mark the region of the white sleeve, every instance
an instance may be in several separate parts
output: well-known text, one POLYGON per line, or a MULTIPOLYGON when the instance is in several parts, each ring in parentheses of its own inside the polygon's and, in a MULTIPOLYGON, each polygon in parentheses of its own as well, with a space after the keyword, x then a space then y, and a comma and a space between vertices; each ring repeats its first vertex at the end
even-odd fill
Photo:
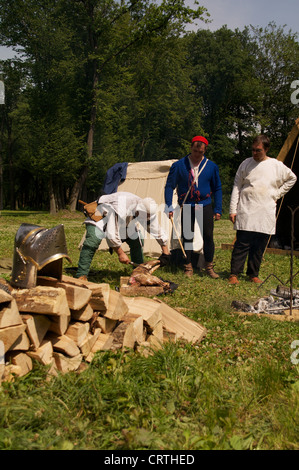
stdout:
POLYGON ((281 183, 282 183, 278 190, 278 200, 282 197, 293 187, 297 180, 297 177, 286 165, 282 164, 282 172, 281 183))
POLYGON ((237 212, 237 208, 239 200, 241 188, 243 184, 243 178, 241 170, 241 167, 239 167, 235 176, 233 187, 231 195, 229 213, 232 214, 236 214, 237 212))
POLYGON ((160 246, 166 245, 168 241, 168 237, 166 233, 162 228, 159 223, 156 214, 152 214, 150 217, 150 222, 148 226, 147 225, 147 230, 150 234, 150 235, 156 239, 160 246))

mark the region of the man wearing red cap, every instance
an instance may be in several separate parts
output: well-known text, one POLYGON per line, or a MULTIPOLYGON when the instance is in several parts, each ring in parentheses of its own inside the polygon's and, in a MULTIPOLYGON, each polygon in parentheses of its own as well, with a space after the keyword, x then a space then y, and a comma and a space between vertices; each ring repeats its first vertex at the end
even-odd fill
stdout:
POLYGON ((208 140, 202 136, 195 136, 191 142, 191 153, 174 163, 170 169, 165 188, 165 196, 166 210, 171 218, 174 210, 172 205, 173 191, 177 189, 178 201, 181 211, 181 219, 182 237, 186 256, 184 269, 186 275, 190 277, 193 275, 192 260, 192 250, 190 247, 193 242, 195 218, 195 210, 198 205, 202 205, 203 222, 202 226, 203 248, 205 263, 206 273, 213 278, 220 277, 215 272, 213 268, 213 261, 215 248, 213 237, 214 219, 219 220, 222 213, 222 190, 218 166, 214 163, 205 157, 205 152, 208 145, 208 140), (184 212, 190 214, 190 217, 184 217, 184 212), (214 210, 212 206, 212 194, 214 201, 214 210))

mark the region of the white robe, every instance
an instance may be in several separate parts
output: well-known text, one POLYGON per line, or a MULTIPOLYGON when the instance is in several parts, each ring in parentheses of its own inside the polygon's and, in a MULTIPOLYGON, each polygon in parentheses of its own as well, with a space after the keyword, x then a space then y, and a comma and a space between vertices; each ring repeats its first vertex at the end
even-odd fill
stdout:
POLYGON ((288 192, 296 182, 297 178, 295 174, 285 165, 281 162, 273 158, 268 158, 260 162, 256 162, 252 157, 243 161, 239 167, 236 174, 232 191, 230 205, 230 214, 236 214, 236 220, 234 226, 236 230, 259 232, 271 235, 275 234, 276 226, 276 202, 288 192))
POLYGON ((138 196, 128 192, 118 192, 101 196, 98 200, 98 204, 97 211, 105 217, 98 222, 88 219, 84 223, 94 225, 99 229, 101 234, 105 234, 108 246, 114 248, 121 246, 123 239, 139 237, 139 232, 141 227, 150 234, 150 236, 156 239, 160 246, 166 245, 168 241, 167 233, 161 227, 158 222, 157 214, 152 210, 148 221, 147 215, 144 209, 143 200, 138 196), (140 214, 135 218, 136 211, 140 214))

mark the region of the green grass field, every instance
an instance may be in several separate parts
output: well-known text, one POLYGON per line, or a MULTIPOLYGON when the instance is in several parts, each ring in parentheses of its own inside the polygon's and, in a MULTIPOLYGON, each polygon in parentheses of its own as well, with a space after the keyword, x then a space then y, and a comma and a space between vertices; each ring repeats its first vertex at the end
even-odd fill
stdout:
MULTIPOLYGON (((295 341, 299 341, 299 323, 283 322, 266 318, 238 315, 231 307, 232 300, 253 301, 268 294, 279 283, 273 275, 260 288, 249 283, 244 276, 238 286, 228 286, 231 251, 221 249, 221 243, 233 242, 234 234, 230 221, 223 219, 215 224, 216 262, 215 268, 221 278, 213 281, 202 272, 197 272, 191 280, 184 277, 180 268, 162 268, 154 273, 179 285, 175 293, 162 297, 164 301, 207 328, 207 335, 200 344, 169 343, 152 356, 146 358, 133 351, 99 352, 85 371, 47 378, 47 369, 36 363, 32 372, 0 387, 0 449, 15 450, 76 450, 246 450, 299 450, 299 368, 296 349, 291 349, 295 341)), ((12 259, 15 232, 23 222, 52 227, 63 222, 72 264, 65 262, 64 269, 68 275, 75 272, 79 256, 78 245, 84 232, 84 215, 65 212, 53 217, 46 213, 7 213, 3 210, 0 219, 0 259, 12 259)), ((98 252, 93 260, 91 281, 109 283, 113 288, 119 285, 120 276, 128 276, 133 268, 119 264, 116 255, 98 252)), ((286 284, 290 275, 290 256, 266 254, 259 275, 263 280, 273 273, 286 284)), ((294 259, 294 273, 299 270, 299 258, 294 259)), ((294 288, 299 289, 299 274, 294 280, 294 288)), ((2 273, 1 277, 9 279, 9 273, 2 273)))

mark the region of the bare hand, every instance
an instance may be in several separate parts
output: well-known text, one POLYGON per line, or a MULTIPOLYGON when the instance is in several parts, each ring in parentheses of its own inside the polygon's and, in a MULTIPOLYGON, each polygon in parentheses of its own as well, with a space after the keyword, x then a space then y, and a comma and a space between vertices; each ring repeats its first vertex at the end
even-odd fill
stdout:
POLYGON ((230 221, 234 224, 236 220, 236 214, 230 214, 229 217, 230 221))
POLYGON ((217 213, 215 214, 214 215, 214 220, 217 220, 215 221, 220 220, 221 216, 221 214, 217 213))
POLYGON ((117 254, 119 259, 119 262, 123 264, 129 264, 130 262, 130 260, 126 254, 122 249, 121 247, 116 247, 118 248, 114 248, 114 250, 117 254))
POLYGON ((120 263, 125 264, 129 264, 130 262, 130 258, 129 260, 128 256, 124 253, 119 255, 119 259, 120 263))

